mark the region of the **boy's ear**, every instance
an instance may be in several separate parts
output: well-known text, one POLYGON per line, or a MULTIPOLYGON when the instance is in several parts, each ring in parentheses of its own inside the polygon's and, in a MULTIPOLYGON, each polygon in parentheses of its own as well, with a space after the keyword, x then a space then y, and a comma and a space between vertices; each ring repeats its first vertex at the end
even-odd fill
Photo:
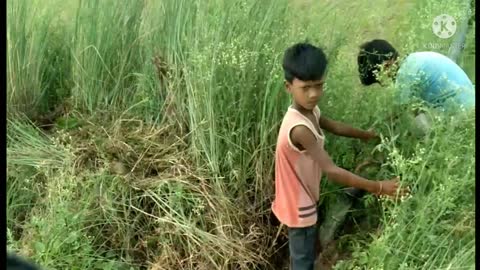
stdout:
POLYGON ((388 68, 392 66, 395 62, 395 61, 396 60, 393 59, 385 61, 383 66, 386 68, 388 68))
POLYGON ((284 82, 285 86, 285 90, 288 92, 290 92, 290 89, 291 83, 286 80, 284 82))

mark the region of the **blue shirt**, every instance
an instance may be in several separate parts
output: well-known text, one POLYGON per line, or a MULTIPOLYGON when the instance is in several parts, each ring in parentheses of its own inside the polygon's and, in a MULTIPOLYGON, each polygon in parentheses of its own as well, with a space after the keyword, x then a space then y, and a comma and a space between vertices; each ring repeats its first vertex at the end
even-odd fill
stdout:
POLYGON ((397 92, 397 101, 402 104, 407 104, 414 98, 419 98, 436 107, 446 108, 447 104, 454 105, 460 105, 467 109, 475 108, 475 90, 473 84, 463 70, 457 64, 447 57, 441 54, 434 52, 417 52, 411 54, 401 63, 397 73, 395 85, 397 92))

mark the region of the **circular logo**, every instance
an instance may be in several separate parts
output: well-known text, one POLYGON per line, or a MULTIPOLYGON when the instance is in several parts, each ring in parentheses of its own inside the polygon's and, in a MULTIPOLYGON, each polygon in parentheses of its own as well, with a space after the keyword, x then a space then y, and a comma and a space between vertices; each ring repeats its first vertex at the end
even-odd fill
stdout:
POLYGON ((434 33, 434 34, 443 39, 445 39, 449 38, 454 35, 454 34, 456 30, 457 26, 455 19, 451 16, 447 14, 442 14, 434 18, 432 25, 432 29, 434 33))

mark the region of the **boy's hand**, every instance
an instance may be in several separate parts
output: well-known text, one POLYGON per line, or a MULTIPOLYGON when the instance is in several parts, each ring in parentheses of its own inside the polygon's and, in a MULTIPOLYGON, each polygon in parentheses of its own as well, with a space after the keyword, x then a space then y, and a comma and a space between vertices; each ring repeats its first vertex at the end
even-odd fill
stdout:
POLYGON ((409 189, 408 187, 400 189, 398 179, 399 181, 399 177, 396 177, 396 178, 389 180, 380 181, 379 184, 379 190, 375 193, 378 195, 384 195, 392 197, 397 197, 395 196, 401 197, 405 196, 409 194, 409 189))
POLYGON ((367 142, 371 140, 375 140, 381 138, 371 129, 370 129, 366 131, 365 130, 364 135, 362 139, 365 142, 367 142))

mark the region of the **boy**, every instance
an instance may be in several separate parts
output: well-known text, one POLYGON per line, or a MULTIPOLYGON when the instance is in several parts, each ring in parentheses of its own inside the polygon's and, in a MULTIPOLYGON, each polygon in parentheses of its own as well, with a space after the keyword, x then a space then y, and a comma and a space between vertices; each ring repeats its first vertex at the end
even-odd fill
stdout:
POLYGON ((313 270, 317 254, 316 249, 318 225, 317 220, 317 205, 319 200, 320 182, 323 172, 330 179, 340 184, 361 189, 375 194, 393 196, 397 194, 402 195, 406 194, 406 190, 400 189, 397 179, 378 182, 365 179, 349 172, 335 165, 323 147, 324 139, 323 129, 338 135, 369 140, 377 137, 373 132, 365 131, 331 120, 321 114, 317 104, 322 94, 327 62, 324 52, 315 46, 305 43, 299 43, 286 50, 283 61, 283 66, 287 90, 292 96, 293 101, 284 117, 278 136, 275 158, 275 197, 272 207, 272 211, 279 221, 287 226, 288 230, 290 257, 291 266, 293 270, 313 270))
POLYGON ((406 105, 416 98, 423 100, 428 105, 442 109, 452 109, 457 110, 463 107, 468 110, 475 108, 475 92, 473 84, 465 73, 457 64, 447 57, 441 54, 434 52, 417 52, 409 54, 403 61, 399 61, 399 54, 393 46, 385 40, 375 39, 362 44, 357 59, 360 78, 362 84, 367 86, 376 83, 381 84, 375 74, 383 67, 386 72, 387 76, 395 80, 395 86, 397 93, 397 100, 400 105, 406 105))
POLYGON ((26 260, 13 253, 9 252, 7 252, 7 270, 39 270, 41 269, 29 261, 26 260))

